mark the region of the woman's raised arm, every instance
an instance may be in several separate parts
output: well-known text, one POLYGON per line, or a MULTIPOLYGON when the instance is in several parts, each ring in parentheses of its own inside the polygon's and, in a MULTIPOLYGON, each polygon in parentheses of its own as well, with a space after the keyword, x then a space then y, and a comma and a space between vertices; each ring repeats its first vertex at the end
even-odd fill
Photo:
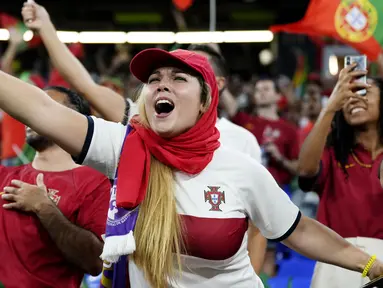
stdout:
POLYGON ((52 99, 42 90, 36 87, 26 83, 12 76, 0 71, 0 108, 41 135, 49 137, 70 154, 76 156, 80 153, 85 140, 88 128, 88 121, 85 116, 77 112, 58 103, 52 99))

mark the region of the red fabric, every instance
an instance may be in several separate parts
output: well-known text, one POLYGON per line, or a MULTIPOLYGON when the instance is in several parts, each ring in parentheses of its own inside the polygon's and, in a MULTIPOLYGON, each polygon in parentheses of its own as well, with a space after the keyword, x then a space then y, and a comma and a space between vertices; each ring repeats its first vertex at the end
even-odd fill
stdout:
POLYGON ((76 58, 81 59, 83 58, 85 54, 83 44, 81 43, 73 43, 69 45, 68 48, 71 52, 76 58))
MULTIPOLYGON (((297 128, 292 124, 282 119, 273 121, 241 112, 232 118, 233 122, 249 130, 256 138, 261 146, 270 143, 275 144, 283 156, 290 160, 294 160, 298 158, 300 148, 297 128)), ((267 168, 279 185, 289 184, 294 176, 290 173, 278 163, 272 159, 269 159, 267 168)))
POLYGON ((278 109, 279 111, 283 111, 288 108, 288 101, 286 96, 284 95, 282 95, 282 98, 281 96, 277 104, 278 105, 278 109))
POLYGON ((308 124, 306 125, 300 129, 299 130, 299 136, 300 148, 304 142, 306 138, 309 134, 314 126, 314 123, 310 121, 310 122, 306 123, 308 124))
MULTIPOLYGON (((7 287, 32 288, 46 288, 50 287, 65 288, 76 288, 80 287, 84 271, 70 263, 66 260, 36 216, 16 211, 0 209, 0 225, 2 233, 0 233, 0 259, 6 259, 6 265, 0 265, 0 281, 7 287)), ((75 169, 61 172, 44 172, 44 181, 52 198, 57 204, 64 216, 72 223, 92 232, 101 239, 101 235, 105 232, 105 228, 110 192, 110 181, 102 174, 88 167, 83 166, 75 169)), ((10 185, 11 179, 17 179, 34 184, 39 171, 33 169, 31 164, 17 167, 6 167, 0 166, 0 191, 4 191, 2 187, 10 185)), ((0 199, 0 206, 7 202, 0 199)))
POLYGON ((381 29, 380 23, 373 23, 372 19, 368 20, 362 31, 355 31, 354 27, 350 26, 345 18, 348 13, 354 8, 368 16, 368 14, 376 13, 377 18, 380 19, 381 15, 381 4, 377 1, 365 3, 361 1, 322 0, 311 0, 305 15, 302 20, 294 23, 279 25, 274 25, 269 28, 273 32, 278 32, 282 31, 290 33, 306 34, 316 36, 329 36, 351 46, 357 50, 362 54, 366 54, 371 61, 376 61, 381 51, 381 47, 380 43, 382 40, 380 34, 373 31, 381 29), (369 35, 371 31, 375 33, 369 35), (351 38, 352 34, 356 38, 351 38), (370 8, 374 10, 369 12, 370 8))
POLYGON ((366 168, 359 165, 350 154, 348 161, 350 166, 347 170, 349 175, 347 179, 335 158, 334 150, 331 148, 325 150, 322 156, 322 165, 319 176, 316 181, 315 191, 319 193, 320 199, 320 203, 318 209, 317 220, 332 229, 343 237, 368 237, 372 238, 383 239, 383 190, 377 177, 380 164, 383 158, 383 154, 380 154, 373 162, 370 152, 358 145, 354 151, 359 161, 366 164, 372 164, 372 168, 366 168))
MULTIPOLYGON (((48 82, 48 86, 62 86, 67 88, 71 88, 71 85, 64 79, 56 68, 53 68, 50 73, 48 82)), ((76 58, 81 59, 84 57, 84 49, 83 44, 79 43, 73 43, 68 46, 68 48, 71 52, 76 58)))
POLYGON ((177 9, 183 12, 190 8, 193 3, 193 0, 173 0, 173 3, 177 9))
POLYGON ((62 86, 68 88, 70 88, 71 87, 69 83, 62 77, 57 69, 53 68, 50 74, 50 76, 48 82, 48 86, 62 86))
POLYGON ((45 81, 39 74, 35 74, 35 73, 30 75, 30 79, 33 83, 33 84, 41 89, 43 89, 45 86, 45 81))
POLYGON ((163 163, 171 167, 189 174, 196 174, 201 172, 210 162, 216 149, 220 146, 219 140, 219 132, 215 126, 217 118, 218 90, 214 73, 206 58, 190 51, 180 49, 169 52, 159 49, 147 49, 138 54, 131 60, 131 72, 144 83, 147 79, 155 69, 165 65, 180 66, 187 66, 200 73, 210 88, 212 100, 209 109, 199 120, 195 126, 185 133, 170 139, 161 138, 151 130, 140 125, 138 118, 134 118, 131 122, 132 130, 126 138, 121 154, 118 170, 117 191, 117 206, 129 208, 137 206, 145 198, 150 169, 150 158, 151 154, 163 163))
POLYGON ((1 128, 2 132, 1 153, 1 159, 3 160, 16 157, 17 155, 13 148, 15 144, 21 151, 25 143, 26 132, 25 129, 25 125, 4 112, 2 122, 1 128))

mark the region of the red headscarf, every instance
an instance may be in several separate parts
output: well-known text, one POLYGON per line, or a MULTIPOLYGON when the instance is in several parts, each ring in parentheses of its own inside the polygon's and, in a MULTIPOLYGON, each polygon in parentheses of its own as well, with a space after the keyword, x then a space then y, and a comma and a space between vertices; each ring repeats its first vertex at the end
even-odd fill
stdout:
POLYGON ((215 126, 217 118, 218 90, 214 73, 206 58, 191 51, 179 49, 171 52, 155 48, 145 50, 136 55, 131 62, 131 73, 145 84, 151 73, 156 69, 162 67, 175 67, 192 69, 203 77, 204 81, 210 86, 212 100, 208 110, 190 130, 180 135, 170 139, 161 138, 150 129, 143 127, 137 118, 131 121, 132 130, 126 138, 121 153, 117 176, 117 206, 131 208, 140 204, 144 199, 148 182, 150 169, 150 156, 152 155, 166 165, 189 174, 198 174, 210 163, 214 152, 220 145, 219 140, 219 132, 215 126))

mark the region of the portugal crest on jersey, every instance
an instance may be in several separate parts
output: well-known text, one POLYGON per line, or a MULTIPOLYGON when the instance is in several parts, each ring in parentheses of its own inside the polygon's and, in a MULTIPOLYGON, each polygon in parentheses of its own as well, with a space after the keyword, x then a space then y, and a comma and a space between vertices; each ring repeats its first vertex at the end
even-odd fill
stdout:
POLYGON ((210 210, 208 211, 222 211, 220 208, 220 206, 222 202, 225 203, 225 193, 223 190, 222 192, 220 191, 219 190, 220 187, 216 186, 208 186, 209 191, 204 191, 204 194, 205 202, 207 202, 212 206, 210 210))
POLYGON ((334 21, 336 30, 341 37, 346 40, 352 42, 362 42, 367 40, 374 34, 378 21, 378 14, 376 8, 367 0, 341 0, 341 1, 336 11, 334 21))

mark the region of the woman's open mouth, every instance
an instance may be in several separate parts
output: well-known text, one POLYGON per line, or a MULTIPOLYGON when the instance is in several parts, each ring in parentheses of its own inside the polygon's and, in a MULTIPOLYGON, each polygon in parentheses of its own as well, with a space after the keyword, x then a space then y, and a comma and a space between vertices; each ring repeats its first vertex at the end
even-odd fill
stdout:
POLYGON ((163 118, 168 116, 174 109, 174 104, 171 100, 163 98, 159 98, 155 103, 155 108, 156 116, 160 118, 163 118))

